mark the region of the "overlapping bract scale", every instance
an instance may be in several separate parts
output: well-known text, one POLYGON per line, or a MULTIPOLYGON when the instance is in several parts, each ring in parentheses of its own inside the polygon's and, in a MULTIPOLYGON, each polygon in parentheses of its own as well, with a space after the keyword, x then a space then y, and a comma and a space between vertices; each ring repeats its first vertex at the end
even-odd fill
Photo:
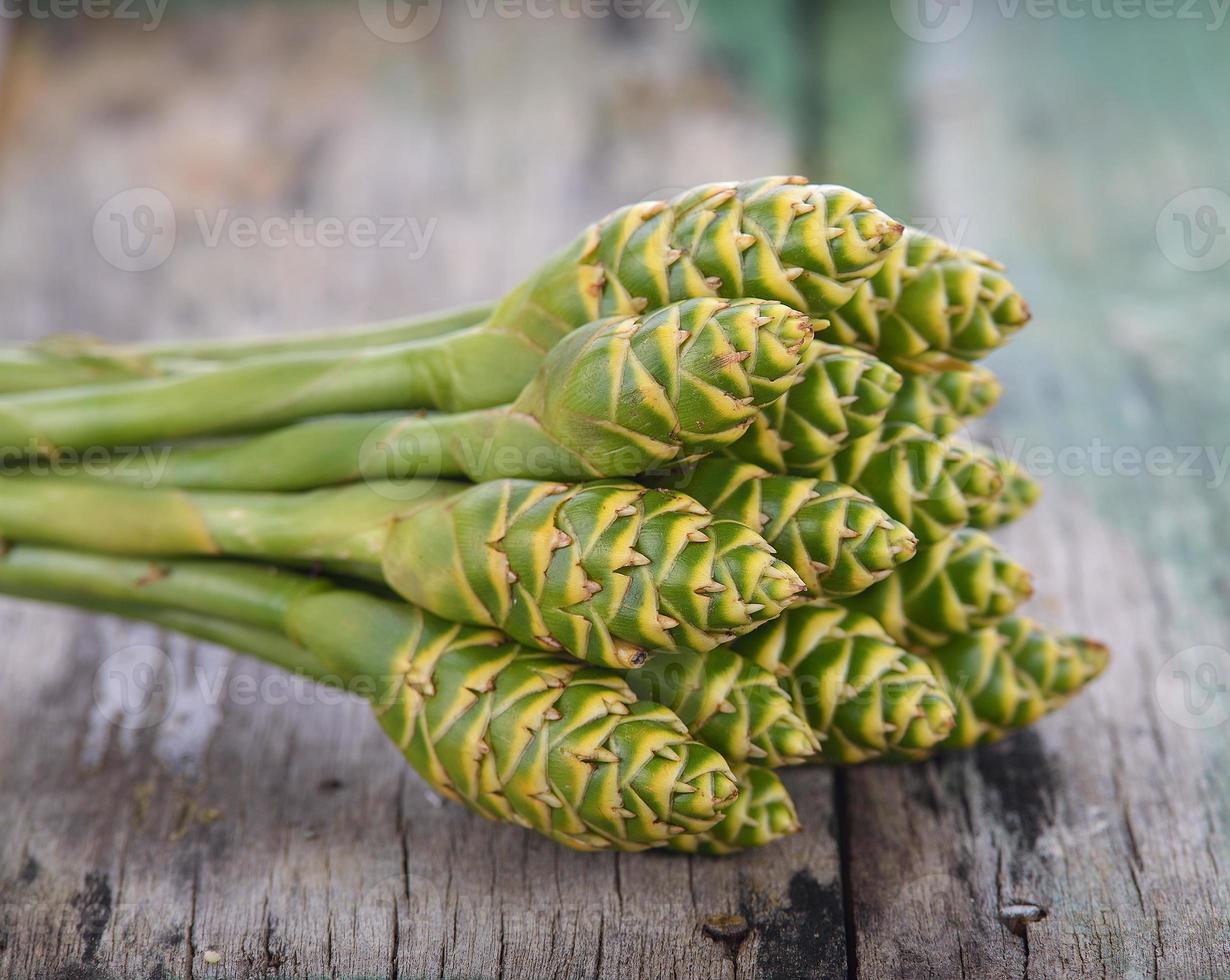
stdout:
POLYGON ((847 444, 878 429, 894 402, 902 383, 901 375, 875 357, 858 350, 814 342, 805 354, 799 382, 783 397, 762 410, 745 435, 726 450, 725 454, 776 473, 816 474, 847 444))
POLYGON ((644 668, 628 672, 627 681, 639 697, 662 704, 674 711, 697 738, 715 748, 731 763, 750 761, 769 766, 795 765, 816 754, 818 742, 805 721, 796 714, 784 692, 778 687, 776 677, 725 647, 702 655, 687 653, 654 657, 644 668))
POLYGON ((1024 567, 1004 553, 987 534, 971 529, 964 529, 935 544, 923 547, 907 566, 861 594, 845 601, 847 605, 876 617, 896 643, 910 650, 941 646, 957 636, 993 624, 1015 612, 1033 593, 1032 577, 1024 567))
POLYGON ((917 229, 907 229, 901 244, 890 251, 884 263, 868 283, 859 289, 850 302, 828 316, 832 324, 822 338, 872 351, 899 370, 916 373, 957 369, 994 351, 1030 320, 1028 305, 1003 274, 1003 267, 971 249, 960 249, 917 229))
POLYGON ((776 621, 737 641, 733 649, 776 675, 798 713, 805 717, 820 740, 822 760, 834 764, 858 763, 883 758, 917 758, 926 754, 947 737, 953 726, 954 706, 926 662, 894 645, 874 619, 833 605, 815 604, 791 610, 776 621))
POLYGON ((1110 656, 1104 645, 1085 638, 1054 633, 1023 617, 1014 617, 955 640, 929 654, 957 708, 956 726, 944 747, 961 748, 995 740, 1016 729, 1023 728, 1060 707, 1104 671, 1110 656))
POLYGON ((651 652, 707 651, 773 618, 799 599, 805 585, 756 532, 735 522, 719 520, 686 495, 620 482, 563 485, 510 480, 477 485, 444 503, 415 510, 393 530, 385 564, 385 577, 401 595, 437 614, 465 622, 498 627, 518 641, 542 649, 561 650, 588 661, 622 669, 640 666, 651 652))
POLYGON ((702 834, 677 836, 666 845, 671 851, 721 856, 764 845, 798 832, 801 826, 794 804, 779 777, 771 769, 755 765, 732 766, 740 785, 739 797, 725 812, 722 820, 710 830, 702 834))
POLYGON ((513 418, 533 417, 553 441, 588 463, 588 469, 638 473, 662 464, 711 452, 735 441, 752 425, 760 409, 781 397, 796 383, 814 329, 810 318, 778 303, 700 299, 670 305, 644 317, 603 319, 572 332, 550 351, 541 369, 513 406, 513 418))
POLYGON ((800 575, 811 598, 853 596, 885 578, 913 556, 917 542, 909 528, 888 516, 874 501, 845 485, 805 477, 775 476, 756 467, 720 459, 707 459, 673 478, 674 485, 687 492, 717 516, 736 521, 758 530, 788 565, 800 575))
POLYGON ((969 523, 972 509, 995 499, 1003 490, 1003 477, 988 459, 961 444, 943 442, 913 425, 892 424, 851 444, 834 458, 821 474, 827 479, 851 485, 876 501, 890 516, 908 526, 922 544, 936 543, 969 523))

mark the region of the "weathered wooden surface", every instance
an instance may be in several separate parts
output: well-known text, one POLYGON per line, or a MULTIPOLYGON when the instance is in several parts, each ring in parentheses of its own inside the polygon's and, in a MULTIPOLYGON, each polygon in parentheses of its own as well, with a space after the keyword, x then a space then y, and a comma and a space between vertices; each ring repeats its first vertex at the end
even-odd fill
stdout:
MULTIPOLYGON (((12 602, 0 604, 0 975, 17 977, 608 976, 1216 976, 1230 959, 1230 777, 1226 693, 1194 687, 1187 712, 1158 697, 1228 649, 1226 488, 1212 479, 1085 475, 1048 478, 1047 501, 1004 541, 1038 573, 1037 615, 1105 637, 1117 653, 1112 670, 1080 704, 1001 746, 923 766, 789 773, 807 831, 786 843, 734 860, 574 855, 434 800, 385 741, 364 709, 202 645, 147 630, 12 602), (155 682, 156 696, 122 728, 106 722, 124 679, 155 682), (750 928, 723 937, 706 919, 741 914, 750 928)), ((735 77, 704 57, 699 28, 676 33, 671 24, 445 18, 429 40, 401 47, 371 37, 349 7, 231 10, 142 32, 105 24, 23 32, 11 50, 0 96, 0 319, 6 339, 84 328, 114 339, 322 326, 491 296, 584 222, 617 203, 704 179, 791 169, 795 151, 785 127, 811 110, 826 119, 820 153, 835 179, 862 185, 857 116, 841 100, 860 45, 892 55, 906 89, 895 105, 873 86, 882 143, 885 113, 913 116, 910 158, 883 170, 886 207, 1006 257, 1040 314, 1029 334, 995 362, 1010 389, 991 431, 1041 448, 1197 445, 1226 450, 1225 272, 1182 273, 1158 250, 1153 226, 1166 201, 1188 188, 1224 184, 1227 63, 1193 25, 1034 22, 984 16, 948 45, 903 42, 887 15, 836 10, 825 26, 850 38, 822 96, 782 115, 761 112, 735 77), (207 247, 193 211, 213 222, 224 207, 234 216, 407 217, 430 230, 425 248, 207 247), (130 187, 157 187, 175 204, 178 236, 171 258, 151 272, 122 272, 100 257, 90 231, 100 205, 130 187)))

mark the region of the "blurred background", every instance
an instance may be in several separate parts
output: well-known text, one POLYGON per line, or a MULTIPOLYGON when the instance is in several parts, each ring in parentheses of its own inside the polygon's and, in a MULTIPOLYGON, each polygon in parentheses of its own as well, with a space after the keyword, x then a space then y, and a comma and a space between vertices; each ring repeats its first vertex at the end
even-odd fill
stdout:
MULTIPOLYGON (((1002 260, 1035 311, 1034 324, 988 363, 1004 377, 1006 397, 980 434, 1044 480, 1043 504, 1004 540, 1038 575, 1037 616, 1108 640, 1117 654, 1109 675, 1075 710, 1004 746, 903 774, 866 768, 834 778, 813 771, 800 809, 844 825, 844 875, 832 853, 808 859, 856 886, 846 925, 857 922, 866 974, 887 975, 905 963, 951 976, 974 945, 973 973, 1012 976, 1032 955, 979 910, 1040 894, 1053 911, 1031 949, 1038 976, 1093 956, 1113 975, 1144 975, 1168 954, 1211 976, 1207 923, 1224 924, 1225 881, 1216 870, 1230 817, 1226 735, 1230 711, 1230 491, 1230 170, 1230 0, 456 0, 228 3, 169 0, 0 0, 0 329, 6 342, 80 331, 116 341, 267 333, 337 326, 495 297, 610 208, 706 181, 793 172, 862 189, 894 216, 1002 260), (948 848, 857 849, 910 832, 948 848), (973 818, 935 804, 937 797, 972 801, 973 818), (933 921, 913 915, 916 905, 945 911, 933 921)), ((234 763, 262 744, 367 758, 310 726, 269 731, 231 710, 231 748, 211 752, 234 763)), ((212 737, 184 729, 159 735, 167 764, 190 773, 212 737)), ((89 808, 67 780, 47 799, 89 808)), ((786 935, 800 944, 824 924, 805 918, 786 935)), ((845 976, 846 949, 834 947, 833 968, 845 976)))
POLYGON ((1139 3, 1132 0, 896 0, 880 3, 828 0, 377 0, 281 4, 131 0, 4 0, 0 103, 0 321, 9 340, 80 330, 123 341, 181 333, 217 335, 327 327, 495 297, 588 222, 623 202, 663 196, 700 181, 794 171, 865 190, 893 215, 1003 260, 1037 312, 1033 326, 992 363, 1008 380, 1008 397, 994 420, 1037 474, 1067 482, 1156 562, 1164 557, 1198 607, 1226 598, 1227 507, 1208 506, 1230 467, 1223 422, 1230 404, 1226 288, 1230 278, 1230 110, 1224 98, 1230 74, 1226 0, 1139 3))

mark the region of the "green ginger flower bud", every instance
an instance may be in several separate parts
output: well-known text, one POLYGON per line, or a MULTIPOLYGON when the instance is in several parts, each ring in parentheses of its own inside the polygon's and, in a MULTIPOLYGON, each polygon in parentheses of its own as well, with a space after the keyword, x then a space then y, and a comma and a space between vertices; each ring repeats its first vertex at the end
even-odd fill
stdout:
POLYGON ((957 636, 993 624, 1015 612, 1033 593, 1032 577, 1024 567, 1005 554, 985 533, 965 528, 935 544, 923 547, 909 564, 860 595, 845 600, 843 604, 874 616, 897 645, 913 650, 941 646, 957 636))
POLYGON ((939 438, 946 438, 958 432, 966 423, 986 415, 998 402, 1002 394, 1002 386, 996 376, 984 367, 972 365, 965 370, 946 371, 933 374, 907 375, 900 391, 887 415, 887 421, 913 424, 939 438))
POLYGON ((891 517, 907 525, 922 544, 936 543, 969 523, 971 510, 994 499, 1003 491, 1003 478, 993 464, 976 452, 956 443, 944 443, 915 426, 894 423, 849 445, 826 466, 822 477, 851 485, 877 502, 891 517))
POLYGON ((414 603, 453 620, 497 627, 524 644, 567 652, 591 662, 624 669, 643 665, 651 652, 705 652, 757 627, 803 597, 804 584, 757 533, 733 521, 720 520, 684 494, 649 489, 630 483, 596 483, 571 486, 509 480, 483 484, 410 512, 393 527, 384 554, 384 575, 393 588, 414 603))
POLYGON ((977 251, 956 248, 925 232, 909 229, 870 281, 860 288, 851 301, 829 316, 831 325, 821 338, 869 350, 899 370, 916 374, 957 369, 998 349, 1031 319, 1028 305, 1003 274, 1003 267, 977 251))
POLYGON ((733 644, 732 648, 778 677, 779 684, 789 693, 796 712, 805 717, 821 741, 821 760, 831 764, 859 763, 879 759, 916 759, 929 754, 952 730, 955 708, 926 661, 895 646, 875 621, 860 613, 819 603, 797 608, 733 644))
POLYGON ((1058 709, 1103 672, 1109 661, 1109 651, 1104 645, 1085 638, 1055 634, 1024 617, 1016 617, 959 638, 929 654, 957 708, 955 728, 944 744, 944 748, 964 748, 998 739, 1058 709))
POLYGON ((780 778, 770 769, 755 764, 732 767, 740 786, 739 796, 725 812, 721 821, 706 833, 698 835, 684 835, 672 838, 667 846, 672 851, 703 854, 709 856, 722 856, 765 845, 798 832, 801 827, 794 804, 780 778))
POLYGON ((727 648, 720 648, 703 655, 688 653, 655 657, 642 669, 627 672, 628 683, 640 698, 660 703, 674 711, 699 740, 719 751, 730 763, 749 761, 775 767, 798 764, 816 753, 819 743, 804 720, 793 709, 785 693, 778 687, 776 677, 727 648))
POLYGON ((685 491, 718 517, 733 520, 759 531, 782 559, 800 575, 811 598, 853 596, 884 579, 913 557, 918 542, 909 528, 891 518, 869 498, 847 486, 805 477, 775 476, 750 465, 711 457, 670 479, 670 485, 685 491))
POLYGON ((969 522, 971 527, 991 531, 1022 518, 1041 497, 1042 490, 1038 482, 1015 461, 983 449, 982 454, 999 472, 1003 480, 1003 491, 995 497, 971 509, 969 522))

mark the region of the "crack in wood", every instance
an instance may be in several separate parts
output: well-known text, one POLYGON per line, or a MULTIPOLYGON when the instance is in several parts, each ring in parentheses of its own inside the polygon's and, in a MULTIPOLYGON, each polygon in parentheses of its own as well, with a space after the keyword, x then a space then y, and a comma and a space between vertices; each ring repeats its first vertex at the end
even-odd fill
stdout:
POLYGON ((113 895, 109 875, 100 871, 86 872, 83 889, 72 898, 70 904, 78 913, 78 932, 84 946, 82 960, 88 965, 95 961, 99 946, 111 919, 113 907, 113 895))

